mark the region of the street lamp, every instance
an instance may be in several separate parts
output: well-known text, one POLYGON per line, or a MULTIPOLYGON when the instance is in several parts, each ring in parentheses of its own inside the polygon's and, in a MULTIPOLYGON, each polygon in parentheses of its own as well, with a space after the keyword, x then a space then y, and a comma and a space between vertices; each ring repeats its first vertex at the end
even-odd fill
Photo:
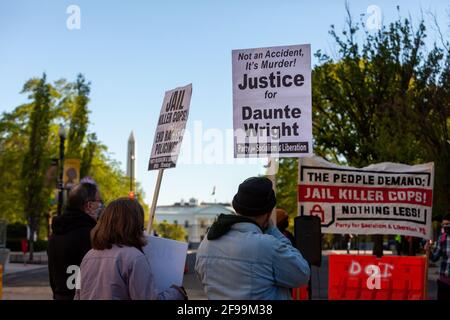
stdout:
POLYGON ((64 167, 64 148, 66 136, 66 130, 64 126, 60 125, 58 133, 59 135, 60 140, 59 153, 59 173, 58 186, 59 192, 58 199, 57 216, 61 215, 62 211, 63 203, 63 197, 64 187, 63 183, 64 167))

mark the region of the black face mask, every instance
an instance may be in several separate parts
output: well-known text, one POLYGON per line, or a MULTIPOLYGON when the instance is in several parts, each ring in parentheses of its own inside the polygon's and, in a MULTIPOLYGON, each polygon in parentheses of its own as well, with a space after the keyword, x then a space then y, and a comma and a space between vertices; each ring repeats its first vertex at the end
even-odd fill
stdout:
POLYGON ((450 234, 450 225, 448 226, 444 226, 443 229, 443 233, 450 234))

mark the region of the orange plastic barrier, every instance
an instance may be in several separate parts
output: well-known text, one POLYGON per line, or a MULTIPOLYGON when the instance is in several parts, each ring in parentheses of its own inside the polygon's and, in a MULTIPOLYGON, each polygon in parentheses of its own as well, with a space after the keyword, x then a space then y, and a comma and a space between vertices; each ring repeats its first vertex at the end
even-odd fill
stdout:
POLYGON ((360 255, 329 255, 329 281, 328 296, 329 300, 421 300, 425 299, 425 282, 426 260, 425 256, 413 257, 386 256, 379 259, 374 256, 360 255))

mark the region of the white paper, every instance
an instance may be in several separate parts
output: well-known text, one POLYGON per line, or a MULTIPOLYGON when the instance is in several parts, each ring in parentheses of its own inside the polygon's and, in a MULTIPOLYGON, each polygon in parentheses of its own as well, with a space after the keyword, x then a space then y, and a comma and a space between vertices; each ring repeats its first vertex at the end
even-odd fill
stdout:
POLYGON ((302 157, 312 155, 312 112, 311 77, 311 49, 309 44, 301 45, 235 50, 232 53, 233 93, 234 157, 265 157, 269 156, 282 157, 302 157))
POLYGON ((151 266, 156 288, 159 292, 166 290, 173 285, 182 286, 188 246, 188 243, 152 236, 148 236, 148 244, 143 249, 143 250, 149 261, 151 266))

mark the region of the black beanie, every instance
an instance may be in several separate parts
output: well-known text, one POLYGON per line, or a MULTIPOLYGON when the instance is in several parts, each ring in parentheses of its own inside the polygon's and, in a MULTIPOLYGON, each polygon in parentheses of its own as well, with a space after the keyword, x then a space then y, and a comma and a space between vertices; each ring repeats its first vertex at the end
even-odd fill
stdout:
POLYGON ((234 196, 232 204, 236 212, 245 216, 259 216, 271 212, 276 204, 276 198, 272 186, 272 182, 268 178, 262 177, 253 177, 246 180, 239 185, 238 193, 234 196))

